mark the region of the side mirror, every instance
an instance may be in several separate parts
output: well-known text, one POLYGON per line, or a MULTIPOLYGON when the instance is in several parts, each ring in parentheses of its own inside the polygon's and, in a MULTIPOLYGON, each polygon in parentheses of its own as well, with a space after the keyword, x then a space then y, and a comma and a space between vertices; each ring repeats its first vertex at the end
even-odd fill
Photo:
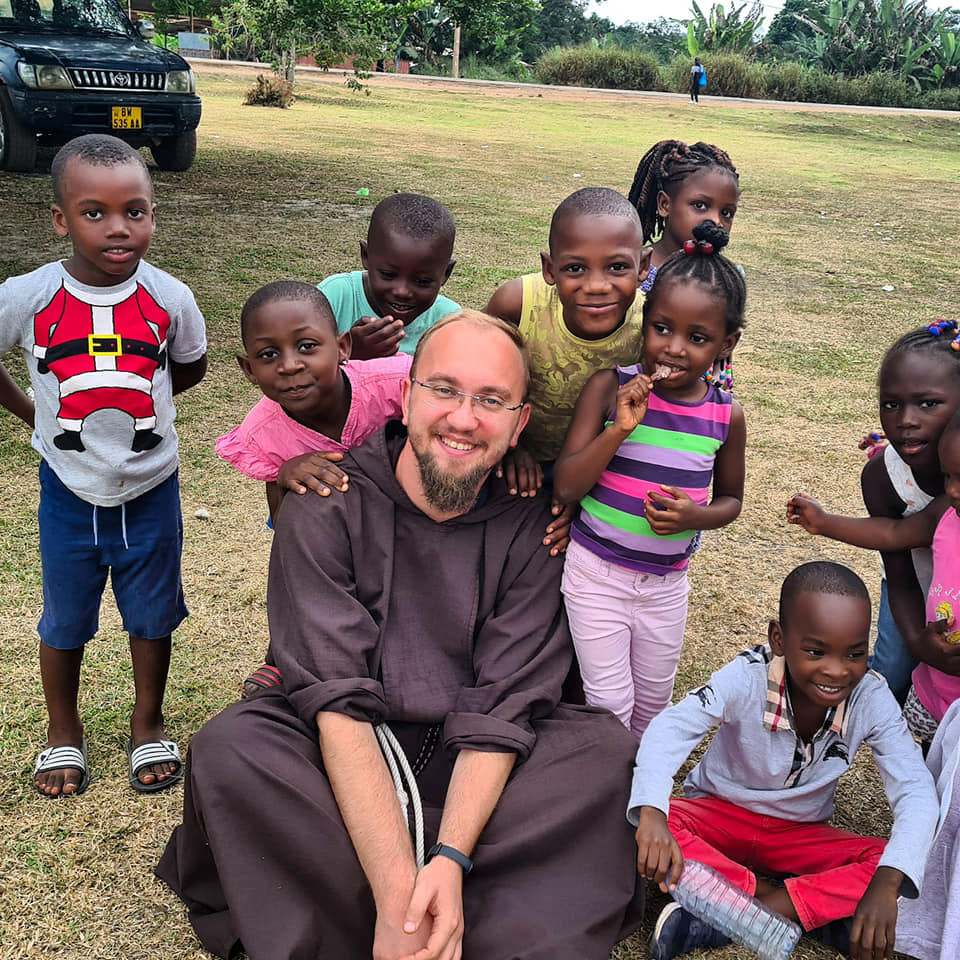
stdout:
POLYGON ((138 19, 136 26, 140 36, 145 41, 152 41, 156 35, 156 31, 154 23, 152 21, 144 19, 138 19))

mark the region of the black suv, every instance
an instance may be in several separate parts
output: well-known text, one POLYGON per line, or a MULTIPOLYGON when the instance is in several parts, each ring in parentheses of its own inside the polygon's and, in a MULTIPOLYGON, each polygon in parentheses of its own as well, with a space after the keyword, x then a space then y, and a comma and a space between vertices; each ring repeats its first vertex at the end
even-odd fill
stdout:
POLYGON ((138 147, 147 145, 161 170, 186 170, 194 160, 201 105, 188 64, 180 56, 144 41, 152 37, 152 26, 143 21, 135 29, 115 0, 0 0, 0 170, 30 171, 34 167, 38 140, 56 146, 84 133, 111 133, 138 147))

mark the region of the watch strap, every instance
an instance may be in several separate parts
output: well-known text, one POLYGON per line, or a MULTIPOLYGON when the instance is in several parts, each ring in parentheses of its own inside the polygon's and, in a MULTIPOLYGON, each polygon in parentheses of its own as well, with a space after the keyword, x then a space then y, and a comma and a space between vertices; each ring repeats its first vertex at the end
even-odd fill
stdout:
POLYGON ((443 856, 448 858, 460 865, 466 875, 472 871, 474 865, 471 859, 454 847, 441 843, 436 843, 428 852, 425 858, 425 863, 429 863, 435 856, 443 856))

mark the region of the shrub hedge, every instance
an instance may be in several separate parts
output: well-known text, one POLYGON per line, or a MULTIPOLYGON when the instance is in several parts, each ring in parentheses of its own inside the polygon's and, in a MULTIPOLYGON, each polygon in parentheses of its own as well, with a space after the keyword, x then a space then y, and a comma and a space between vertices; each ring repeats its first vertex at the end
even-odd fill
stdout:
MULTIPOLYGON (((793 62, 759 63, 735 54, 707 54, 702 57, 708 80, 706 95, 803 102, 960 110, 960 87, 917 93, 913 87, 892 73, 874 73, 851 79, 793 62)), ((535 68, 536 81, 547 84, 643 90, 663 90, 686 93, 689 89, 691 61, 682 56, 661 67, 651 56, 621 49, 583 46, 570 48, 556 48, 543 56, 535 68)))
POLYGON ((587 45, 573 48, 555 48, 542 56, 536 66, 535 74, 538 82, 553 85, 567 85, 616 89, 662 90, 657 61, 649 55, 634 51, 617 48, 600 48, 587 45))

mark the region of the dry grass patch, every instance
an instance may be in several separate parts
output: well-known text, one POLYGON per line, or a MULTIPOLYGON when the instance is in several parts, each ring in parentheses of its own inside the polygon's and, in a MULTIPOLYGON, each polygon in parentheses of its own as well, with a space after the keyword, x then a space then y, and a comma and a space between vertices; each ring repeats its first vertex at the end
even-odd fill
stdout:
MULTIPOLYGON (((500 281, 537 268, 551 212, 560 199, 585 184, 629 188, 638 158, 652 142, 667 136, 716 142, 732 153, 745 189, 730 254, 745 265, 750 295, 747 331, 736 358, 737 389, 749 422, 748 485, 744 515, 730 529, 710 536, 693 566, 691 613, 678 688, 690 686, 764 634, 782 578, 795 564, 817 556, 847 560, 876 588, 878 567, 871 555, 807 538, 783 523, 783 501, 800 486, 838 509, 859 510, 857 437, 877 423, 873 380, 882 351, 902 330, 950 310, 960 278, 951 243, 957 228, 950 204, 960 152, 957 118, 842 114, 715 104, 689 109, 679 101, 536 95, 532 91, 377 87, 370 98, 350 94, 333 78, 300 83, 293 108, 269 113, 239 105, 247 79, 204 74, 199 80, 205 108, 197 163, 186 174, 155 173, 160 225, 149 259, 189 283, 208 319, 211 364, 208 379, 179 402, 185 530, 184 584, 192 614, 176 637, 167 705, 169 731, 183 745, 208 716, 236 697, 243 674, 257 663, 266 641, 264 586, 269 545, 262 490, 216 459, 212 440, 237 423, 257 397, 235 366, 239 306, 257 286, 281 276, 311 280, 358 265, 358 244, 375 201, 393 190, 418 190, 442 198, 458 220, 457 268, 445 292, 466 305, 482 307, 500 281)), ((57 803, 35 795, 29 775, 46 730, 37 666, 35 625, 42 602, 36 528, 37 464, 25 431, 9 417, 0 417, 0 634, 5 682, 0 705, 0 823, 8 840, 0 850, 0 957, 148 958, 161 951, 175 960, 202 958, 178 902, 150 873, 180 810, 181 791, 141 798, 127 788, 124 752, 132 684, 126 643, 109 602, 105 603, 101 634, 89 647, 81 695, 94 776, 85 797, 57 803)), ((49 229, 47 177, 1 175, 0 185, 0 277, 22 273, 67 252, 49 229)), ((863 757, 839 793, 838 823, 867 833, 890 827, 878 779, 863 757)), ((646 958, 646 945, 639 936, 617 949, 620 960, 646 958)), ((806 939, 795 955, 802 960, 832 956, 806 939)), ((14 374, 23 375, 19 357, 7 357, 14 374)), ((730 947, 717 958, 746 958, 730 947)))

